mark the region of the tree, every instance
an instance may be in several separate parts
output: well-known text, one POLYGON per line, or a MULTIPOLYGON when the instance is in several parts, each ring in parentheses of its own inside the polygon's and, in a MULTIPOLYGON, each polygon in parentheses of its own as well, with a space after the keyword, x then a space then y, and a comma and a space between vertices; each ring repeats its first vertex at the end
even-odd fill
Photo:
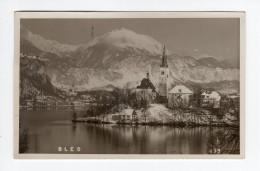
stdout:
POLYGON ((142 113, 142 117, 146 118, 145 119, 145 124, 147 122, 147 118, 149 115, 148 107, 143 108, 141 109, 142 113))
POLYGON ((201 103, 201 97, 202 91, 201 87, 198 87, 194 90, 193 99, 195 99, 196 105, 196 107, 200 107, 201 103))
POLYGON ((162 122, 163 125, 164 123, 164 115, 162 111, 159 112, 159 117, 161 118, 162 122))
POLYGON ((111 93, 114 98, 114 101, 115 105, 118 105, 120 100, 119 97, 120 99, 120 89, 118 88, 114 88, 114 89, 111 93))
POLYGON ((73 121, 77 120, 78 116, 77 118, 77 113, 74 111, 72 115, 72 117, 73 121))

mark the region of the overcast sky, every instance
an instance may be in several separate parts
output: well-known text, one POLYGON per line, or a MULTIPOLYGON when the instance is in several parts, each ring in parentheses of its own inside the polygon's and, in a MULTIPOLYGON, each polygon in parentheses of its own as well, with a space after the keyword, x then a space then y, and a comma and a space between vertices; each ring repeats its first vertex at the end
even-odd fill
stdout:
POLYGON ((115 29, 125 28, 133 31, 139 34, 149 35, 161 43, 166 45, 166 48, 175 54, 183 56, 193 56, 197 58, 212 56, 220 60, 231 59, 236 63, 239 59, 239 19, 181 19, 176 18, 174 19, 25 19, 21 20, 21 25, 29 30, 33 33, 40 35, 45 38, 58 41, 58 42, 68 44, 87 44, 91 39, 91 29, 94 25, 94 36, 99 36, 115 29))

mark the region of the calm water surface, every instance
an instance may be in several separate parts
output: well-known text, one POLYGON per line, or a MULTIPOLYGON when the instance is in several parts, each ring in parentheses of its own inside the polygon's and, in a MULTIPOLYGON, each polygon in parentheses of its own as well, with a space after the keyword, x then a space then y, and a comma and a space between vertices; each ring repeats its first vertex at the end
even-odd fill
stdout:
POLYGON ((20 113, 21 122, 21 127, 28 129, 29 147, 26 153, 73 153, 96 154, 204 154, 211 153, 215 147, 222 153, 239 153, 239 140, 238 136, 227 145, 225 141, 236 134, 233 129, 226 128, 198 127, 188 127, 180 128, 165 126, 132 126, 128 125, 122 126, 116 125, 81 123, 71 123, 71 117, 72 111, 68 110, 50 110, 28 111, 25 110, 20 113), (80 147, 80 152, 59 152, 57 147, 80 147), (224 145, 228 147, 221 147, 219 147, 224 145), (231 147, 236 145, 237 147, 231 147))

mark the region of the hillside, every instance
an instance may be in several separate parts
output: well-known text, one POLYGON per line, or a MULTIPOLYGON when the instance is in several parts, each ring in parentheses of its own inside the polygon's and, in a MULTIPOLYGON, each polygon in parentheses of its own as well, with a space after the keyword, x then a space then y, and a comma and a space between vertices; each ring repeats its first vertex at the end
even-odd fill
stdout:
POLYGON ((27 41, 35 46, 35 48, 36 48, 44 52, 47 52, 56 54, 56 55, 61 57, 65 57, 67 53, 75 50, 79 46, 63 44, 58 42, 54 40, 49 40, 39 35, 33 33, 27 29, 21 26, 20 33, 21 31, 21 37, 22 39, 27 41))
POLYGON ((38 95, 50 96, 53 97, 60 98, 61 96, 59 95, 60 91, 55 88, 51 83, 50 79, 46 73, 45 64, 44 62, 31 56, 24 56, 20 58, 20 99, 22 104, 26 99, 32 100, 36 99, 38 95))
MULTIPOLYGON (((162 51, 162 44, 153 39, 152 37, 138 34, 132 31, 123 28, 109 32, 94 39, 89 43, 85 45, 74 46, 66 45, 62 45, 57 42, 53 43, 50 41, 36 35, 30 35, 33 33, 21 34, 25 41, 21 41, 21 47, 26 47, 30 46, 27 51, 33 51, 29 53, 38 54, 46 65, 46 72, 50 78, 53 85, 57 87, 69 88, 73 84, 79 89, 83 90, 87 89, 89 90, 104 87, 108 85, 112 85, 116 87, 134 87, 138 85, 148 70, 150 72, 151 80, 156 86, 158 84, 160 59, 162 51), (68 47, 65 51, 63 47, 68 47)), ((169 84, 183 83, 184 84, 191 82, 202 85, 213 82, 234 81, 239 81, 239 67, 231 65, 225 61, 219 61, 212 57, 204 58, 197 60, 193 57, 189 56, 180 56, 173 54, 168 49, 167 51, 169 68, 170 70, 169 84)))

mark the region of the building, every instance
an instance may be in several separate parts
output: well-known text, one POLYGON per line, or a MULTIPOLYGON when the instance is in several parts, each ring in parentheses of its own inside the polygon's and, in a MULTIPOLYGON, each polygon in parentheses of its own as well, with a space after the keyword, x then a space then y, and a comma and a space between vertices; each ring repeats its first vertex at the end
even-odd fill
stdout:
POLYGON ((135 121, 138 119, 137 116, 136 110, 134 108, 134 111, 132 113, 132 120, 135 121))
MULTIPOLYGON (((231 95, 227 95, 227 99, 226 100, 229 107, 229 111, 228 112, 232 114, 239 114, 240 108, 240 98, 239 94, 229 94, 231 95)), ((221 104, 223 104, 223 101, 225 100, 221 100, 221 104)))
POLYGON ((76 89, 74 83, 73 83, 71 87, 71 89, 70 87, 67 93, 69 96, 76 96, 77 94, 76 89))
POLYGON ((193 92, 183 85, 176 85, 175 87, 171 89, 168 93, 168 107, 174 109, 185 109, 190 107, 191 105, 192 95, 193 97, 193 92))
POLYGON ((136 87, 135 91, 136 95, 136 99, 137 107, 148 107, 156 97, 156 94, 155 87, 151 81, 150 82, 149 73, 148 71, 146 77, 142 80, 140 85, 136 87))
POLYGON ((220 108, 220 102, 221 98, 220 94, 216 91, 206 91, 202 93, 201 96, 201 107, 210 108, 220 108))
POLYGON ((75 86, 73 82, 71 89, 69 90, 73 95, 75 92, 75 86))
POLYGON ((34 106, 34 101, 32 100, 25 100, 26 107, 29 107, 33 108, 34 106))
POLYGON ((227 98, 235 100, 233 99, 239 99, 241 97, 237 94, 230 94, 226 96, 228 97, 227 98))
POLYGON ((137 114, 135 110, 136 109, 125 109, 120 112, 121 113, 116 114, 112 114, 112 118, 110 118, 114 121, 121 121, 126 122, 135 121, 137 118, 137 114))
POLYGON ((161 62, 159 72, 160 72, 159 75, 159 79, 158 96, 158 101, 161 102, 167 102, 168 94, 168 84, 169 74, 169 70, 167 60, 167 56, 165 50, 165 45, 163 49, 163 54, 161 58, 161 62))

